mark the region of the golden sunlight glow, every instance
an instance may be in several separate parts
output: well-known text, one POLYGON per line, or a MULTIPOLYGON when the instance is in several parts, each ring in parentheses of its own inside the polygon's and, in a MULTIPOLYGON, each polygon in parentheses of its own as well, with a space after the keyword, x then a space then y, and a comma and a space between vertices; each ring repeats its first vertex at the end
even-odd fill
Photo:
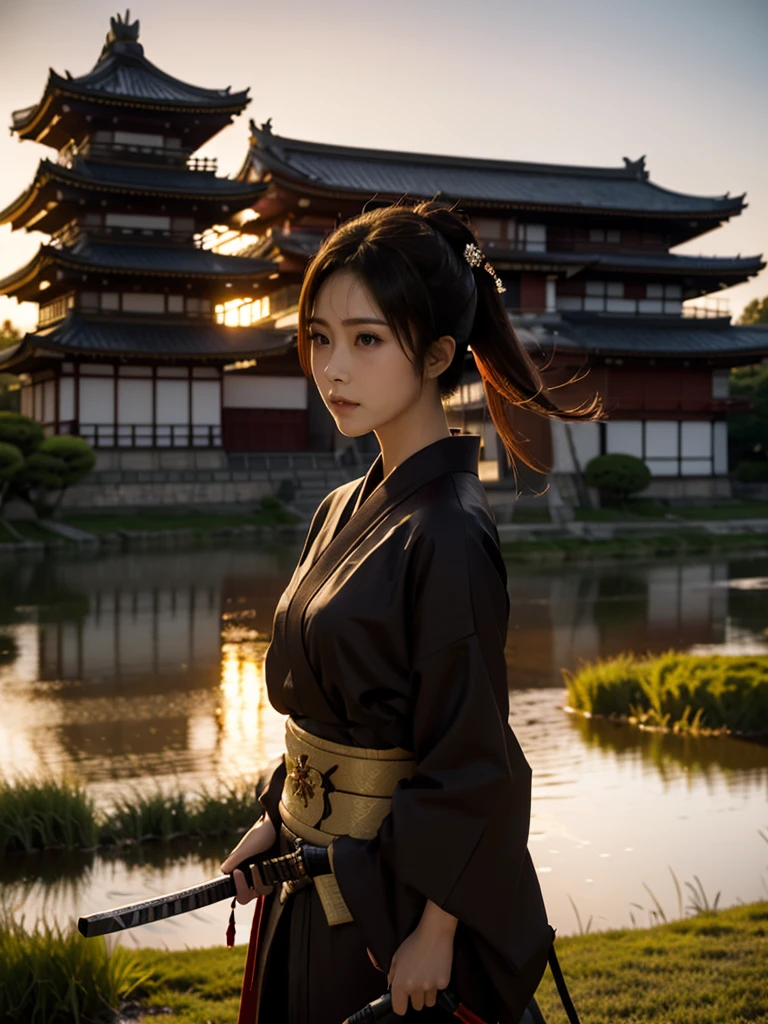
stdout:
POLYGON ((214 309, 216 322, 230 327, 249 326, 269 316, 270 312, 270 299, 266 295, 263 299, 243 298, 232 299, 224 303, 217 304, 214 309))
POLYGON ((237 641, 233 640, 222 643, 222 654, 220 696, 220 705, 217 709, 218 724, 223 734, 222 740, 239 743, 256 741, 261 736, 263 711, 269 706, 264 675, 264 656, 269 643, 255 640, 237 641))

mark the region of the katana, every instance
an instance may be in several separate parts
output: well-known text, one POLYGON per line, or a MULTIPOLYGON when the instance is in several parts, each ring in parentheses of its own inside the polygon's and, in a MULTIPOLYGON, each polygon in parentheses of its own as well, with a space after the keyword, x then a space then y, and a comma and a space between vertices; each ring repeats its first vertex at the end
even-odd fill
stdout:
MULTIPOLYGON (((80 917, 77 928, 84 937, 92 937, 117 932, 180 915, 235 897, 237 893, 233 875, 223 875, 184 889, 147 900, 80 917)), ((237 866, 243 872, 250 888, 254 889, 254 871, 265 885, 332 873, 327 848, 302 842, 292 852, 277 857, 249 859, 237 866)))
MULTIPOLYGON (((190 887, 137 903, 119 907, 78 918, 78 930, 87 938, 121 931, 166 919, 226 900, 233 899, 237 894, 233 875, 224 875, 190 887)), ((332 873, 327 848, 297 840, 293 851, 282 856, 270 858, 259 857, 242 862, 237 868, 243 872, 250 888, 255 888, 254 872, 265 885, 332 873)), ((392 1016, 391 991, 386 993, 348 1018, 348 1024, 372 1024, 392 1016)), ((480 1017, 461 1004, 451 988, 438 991, 435 1003, 466 1024, 486 1024, 480 1017)))

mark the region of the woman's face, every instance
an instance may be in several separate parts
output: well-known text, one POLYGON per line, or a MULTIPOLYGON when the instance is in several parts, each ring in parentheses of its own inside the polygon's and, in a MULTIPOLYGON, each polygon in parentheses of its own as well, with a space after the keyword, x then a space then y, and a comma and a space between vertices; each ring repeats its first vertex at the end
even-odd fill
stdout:
POLYGON ((419 375, 363 283, 352 271, 339 270, 329 276, 318 291, 308 326, 311 340, 311 364, 314 381, 340 432, 347 436, 355 437, 392 424, 419 403, 423 396, 419 375), (338 405, 332 400, 337 397, 347 399, 352 405, 338 405))

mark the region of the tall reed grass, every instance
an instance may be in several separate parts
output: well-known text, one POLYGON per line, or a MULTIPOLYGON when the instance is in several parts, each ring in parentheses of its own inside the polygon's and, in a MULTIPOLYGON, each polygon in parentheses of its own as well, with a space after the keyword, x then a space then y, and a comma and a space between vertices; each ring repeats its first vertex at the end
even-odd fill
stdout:
POLYGON ((24 1024, 88 1024, 113 1020, 121 1002, 150 976, 151 972, 141 969, 134 955, 119 946, 110 952, 103 937, 86 941, 74 930, 66 932, 44 925, 37 925, 33 931, 26 931, 23 922, 15 922, 6 911, 0 918, 0 1021, 24 1024))
POLYGON ((265 780, 261 778, 256 785, 245 780, 213 790, 204 787, 195 793, 134 790, 117 798, 104 810, 98 809, 79 783, 67 780, 24 779, 14 782, 0 781, 0 856, 12 852, 56 848, 73 849, 152 840, 167 840, 182 836, 209 836, 246 831, 263 812, 256 798, 265 780))
POLYGON ((586 663, 575 673, 564 671, 569 707, 582 713, 620 718, 641 726, 659 728, 685 733, 719 732, 751 735, 768 734, 768 656, 693 656, 671 650, 660 656, 639 658, 632 654, 586 663))
POLYGON ((23 779, 13 784, 0 779, 0 854, 14 850, 30 850, 57 847, 71 849, 80 846, 88 848, 96 845, 98 828, 94 803, 82 787, 77 782, 49 779, 38 780, 23 779))

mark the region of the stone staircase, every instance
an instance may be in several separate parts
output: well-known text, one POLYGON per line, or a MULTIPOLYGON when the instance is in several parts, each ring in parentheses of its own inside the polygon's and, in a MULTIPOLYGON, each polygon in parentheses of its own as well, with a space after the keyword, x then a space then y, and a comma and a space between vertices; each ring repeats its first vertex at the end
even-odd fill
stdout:
POLYGON ((258 474, 261 478, 270 480, 274 486, 274 493, 284 501, 289 508, 299 514, 308 522, 325 496, 339 485, 364 475, 367 471, 375 456, 360 455, 361 462, 354 462, 347 458, 339 459, 334 452, 278 452, 274 453, 229 453, 228 458, 229 468, 233 473, 258 474))

